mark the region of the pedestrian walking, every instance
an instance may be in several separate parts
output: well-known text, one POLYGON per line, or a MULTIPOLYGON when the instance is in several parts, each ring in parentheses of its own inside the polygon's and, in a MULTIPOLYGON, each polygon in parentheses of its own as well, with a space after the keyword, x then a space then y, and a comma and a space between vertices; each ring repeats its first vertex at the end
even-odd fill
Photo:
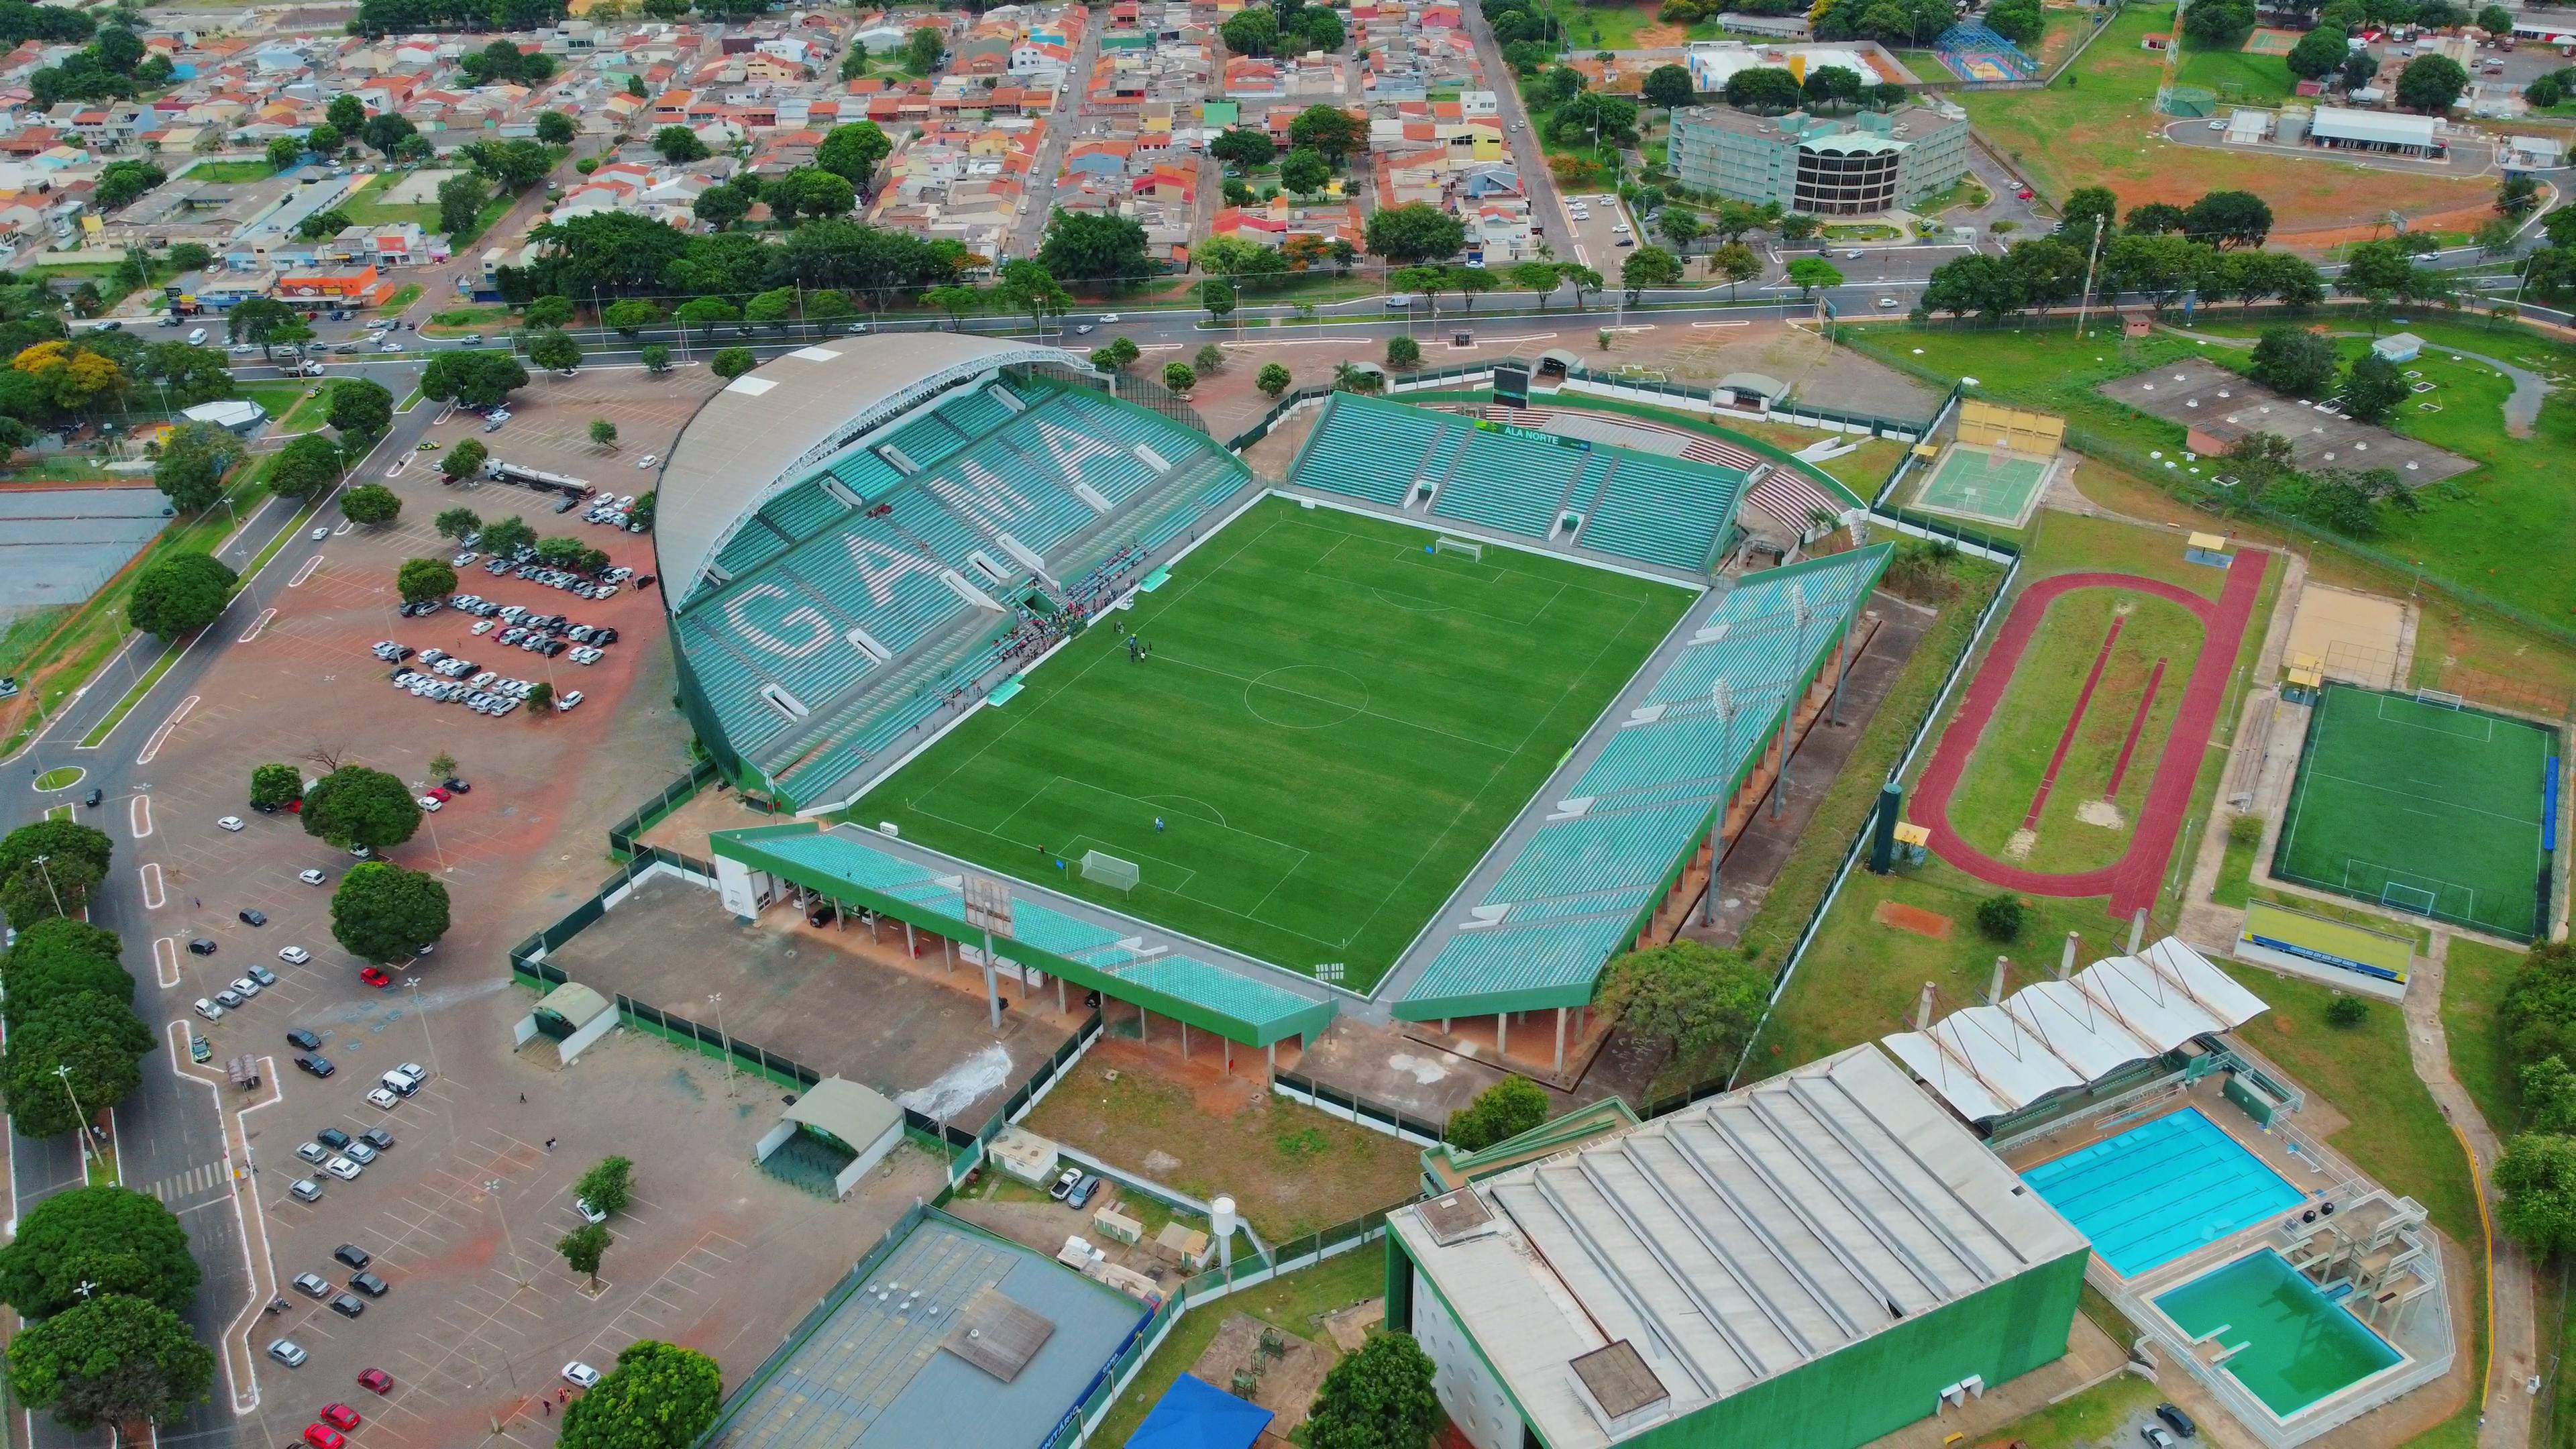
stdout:
POLYGON ((550 1154, 555 1148, 557 1139, 549 1137, 544 1144, 545 1150, 550 1154))
POLYGON ((520 1092, 518 1100, 522 1105, 526 1104, 527 1099, 526 1098, 524 1092, 520 1092))

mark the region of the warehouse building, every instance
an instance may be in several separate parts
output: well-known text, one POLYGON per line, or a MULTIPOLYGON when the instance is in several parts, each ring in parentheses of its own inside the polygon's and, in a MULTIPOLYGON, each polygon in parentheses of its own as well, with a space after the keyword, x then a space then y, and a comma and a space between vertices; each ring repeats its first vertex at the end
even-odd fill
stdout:
POLYGON ((1874 1046, 1866 1045, 1390 1214, 1387 1324, 1413 1333, 1436 1366, 1440 1401, 1477 1449, 1582 1449, 1632 1441, 1664 1448, 1758 1444, 1768 1449, 1850 1449, 2058 1359, 2067 1350, 2089 1243, 1874 1046))
POLYGON ((2435 159, 2446 155, 2446 144, 2440 135, 2442 122, 2437 117, 2329 106, 2316 107, 2306 135, 2310 145, 2331 149, 2354 150, 2435 159))
POLYGON ((1776 202, 1788 210, 1819 216, 1866 216, 1904 209, 1949 187, 1968 171, 1970 126, 1963 111, 1909 104, 1887 113, 1867 112, 1843 118, 1819 117, 1800 112, 1764 117, 1720 105, 1677 110, 1668 145, 1668 161, 1683 186, 1751 203, 1776 202))

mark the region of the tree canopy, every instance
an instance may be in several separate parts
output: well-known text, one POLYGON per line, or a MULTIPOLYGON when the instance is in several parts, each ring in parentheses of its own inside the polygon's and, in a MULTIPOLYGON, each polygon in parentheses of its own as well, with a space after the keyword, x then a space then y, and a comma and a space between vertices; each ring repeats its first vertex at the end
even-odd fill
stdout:
POLYGON ((206 626, 223 613, 238 577, 234 570, 209 554, 183 553, 149 565, 137 575, 128 599, 127 617, 131 626, 169 641, 206 626))
POLYGON ((109 1292, 24 1327, 9 1346, 8 1382, 21 1404, 48 1410, 69 1427, 84 1430, 96 1423, 165 1418, 208 1397, 216 1367, 213 1353, 190 1337, 186 1324, 167 1308, 141 1298, 109 1292))
POLYGON ((1142 277, 1148 269, 1145 253, 1146 239, 1142 225, 1130 218, 1098 213, 1073 213, 1059 208, 1052 214, 1036 259, 1056 279, 1124 280, 1142 277))
POLYGON ((47 1318, 83 1302, 85 1283, 95 1292, 126 1294, 156 1303, 173 1312, 184 1312, 193 1301, 202 1272, 189 1253, 188 1237, 178 1218, 152 1196, 110 1185, 69 1189, 43 1199, 20 1220, 14 1240, 0 1250, 0 1298, 28 1319, 47 1318))
POLYGON ((2249 373, 2256 380, 2277 391, 2306 401, 2325 396, 2339 367, 2338 350, 2330 337, 2301 327, 2277 326, 2265 329, 2251 352, 2249 373))
POLYGON ((1515 1073, 1479 1094, 1468 1106, 1451 1113, 1443 1135, 1450 1144, 1466 1151, 1478 1151, 1537 1127, 1546 1121, 1552 1100, 1539 1085, 1515 1073))
POLYGON ((1738 954, 1684 939, 1658 949, 1628 954, 1610 964, 1600 1001, 1617 1019, 1622 1031, 1666 1048, 1675 1058, 1691 1062, 1709 1055, 1729 1056, 1749 1039, 1769 996, 1770 978, 1738 954))
POLYGON ((711 1427, 722 1404, 722 1375, 714 1359, 693 1350, 654 1340, 638 1340, 620 1352, 616 1366, 601 1382, 565 1410, 559 1442, 563 1449, 686 1449, 711 1427))
POLYGON ((445 885, 433 874, 406 870, 387 861, 366 861, 351 867, 331 897, 332 936, 342 947, 363 960, 383 964, 410 962, 419 947, 434 943, 450 927, 449 900, 445 885))
POLYGON ((1458 253, 1465 243, 1464 223, 1452 213, 1428 203, 1416 202, 1378 210, 1370 215, 1365 226, 1366 250, 1398 266, 1445 259, 1458 253))
POLYGON ((2408 62, 2398 77, 2394 97, 2399 105, 2422 114, 2441 116, 2451 110, 2468 87, 2468 72, 2457 62, 2444 55, 2421 55, 2408 62))
POLYGON ((1359 1350, 1340 1359, 1326 1375, 1306 1420, 1308 1449, 1425 1449, 1442 1416, 1433 1386, 1434 1366, 1410 1334, 1383 1332, 1370 1335, 1359 1350))
POLYGON ((326 421, 346 440, 373 439, 381 436, 391 423, 395 398, 382 384, 364 379, 344 378, 332 382, 326 421))
POLYGON ((423 371, 421 385, 424 396, 435 401, 454 400, 466 406, 492 406, 504 402, 510 393, 526 385, 530 378, 524 366, 506 352, 476 349, 443 351, 437 354, 423 371))
POLYGON ((120 1102, 140 1085, 139 1057, 154 1046, 152 1034, 127 1007, 103 992, 72 992, 10 1028, 0 1063, 0 1085, 14 1129, 25 1136, 48 1137, 68 1132, 120 1102))
POLYGON ((419 827, 422 811, 401 778, 359 765, 344 765, 320 777, 306 794, 299 818, 308 834, 346 848, 361 845, 380 851, 409 840, 419 827))

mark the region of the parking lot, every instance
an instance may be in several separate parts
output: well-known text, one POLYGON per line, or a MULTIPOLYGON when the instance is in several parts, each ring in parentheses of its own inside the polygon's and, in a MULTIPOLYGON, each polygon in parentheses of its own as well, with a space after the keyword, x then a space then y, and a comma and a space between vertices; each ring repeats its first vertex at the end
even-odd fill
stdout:
MULTIPOLYGON (((818 1199, 756 1171, 749 1146, 775 1120, 779 1095, 649 1039, 614 1033, 567 1071, 512 1053, 510 1028, 531 999, 506 977, 506 948, 589 893, 606 872, 603 829, 687 767, 687 727, 671 704, 672 676, 655 591, 630 588, 602 603, 472 571, 468 590, 617 626, 622 637, 590 668, 511 650, 480 662, 586 692, 576 712, 490 719, 393 689, 368 646, 379 640, 491 654, 454 609, 414 620, 397 616, 391 577, 402 558, 452 554, 429 520, 461 497, 489 515, 534 496, 492 487, 464 496, 416 461, 390 483, 406 506, 395 527, 334 533, 313 560, 264 579, 253 622, 236 624, 203 671, 152 695, 88 757, 122 784, 94 814, 116 837, 147 927, 131 931, 142 1012, 168 1024, 165 1046, 181 1073, 223 1104, 227 1142, 198 1162, 155 1161, 129 1185, 155 1193, 211 1244, 240 1212, 255 1286, 228 1335, 216 1408, 242 1407, 244 1442, 291 1440, 325 1402, 348 1401, 370 1417, 364 1442, 429 1445, 551 1439, 551 1395, 568 1360, 608 1367, 623 1344, 650 1334, 716 1354, 730 1377, 747 1372, 890 1220, 944 1179, 938 1163, 907 1149, 843 1204, 818 1199), (446 882, 454 923, 435 951, 377 991, 329 936, 329 899, 351 857, 303 832, 299 816, 247 808, 250 769, 276 759, 318 776, 333 762, 362 763, 426 785, 428 760, 443 750, 471 784, 388 856, 446 882), (599 1292, 570 1273, 553 1245, 578 1219, 569 1204, 574 1179, 611 1152, 636 1160, 637 1202, 614 1218, 599 1292), (350 1182, 321 1177, 319 1201, 296 1201, 289 1184, 315 1173, 294 1151, 327 1126, 353 1134, 381 1124, 395 1143, 350 1182), (288 1286, 300 1271, 342 1286, 351 1271, 331 1260, 340 1243, 364 1246, 389 1291, 349 1319, 288 1286), (276 983, 211 1023, 189 1009, 259 964, 276 983), (420 1093, 383 1110, 365 1102, 382 1071, 406 1061, 431 1069, 420 1093), (289 1028, 311 1031, 336 1072, 322 1080, 295 1070, 289 1028), (238 1054, 255 1056, 266 1079, 254 1090, 231 1085, 223 1069, 238 1054), (300 1369, 254 1355, 280 1335, 309 1351, 300 1369), (354 1382, 370 1366, 392 1375, 393 1393, 379 1398, 354 1382), (206 1037, 209 1063, 186 1062, 190 1032, 206 1037)), ((610 374, 564 416, 661 417, 658 437, 627 421, 629 458, 664 446, 688 403, 636 374, 610 374)), ((571 533, 648 572, 649 543, 521 509, 541 533, 571 533)))

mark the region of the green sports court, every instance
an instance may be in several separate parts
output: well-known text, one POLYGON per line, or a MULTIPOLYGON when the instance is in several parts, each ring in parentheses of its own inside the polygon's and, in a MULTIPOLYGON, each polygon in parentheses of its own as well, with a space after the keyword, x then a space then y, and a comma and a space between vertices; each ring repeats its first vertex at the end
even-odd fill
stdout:
POLYGON ((1944 452, 1915 498, 1918 509, 1982 521, 2005 527, 2018 527, 2028 519, 2052 465, 2048 460, 1975 444, 1955 443, 1944 452))
POLYGON ((1431 532, 1275 497, 1260 503, 1172 566, 1169 579, 1081 634, 1002 705, 980 710, 856 803, 851 819, 896 822, 907 840, 1134 913, 1177 931, 1363 991, 1380 978, 1695 599, 1681 587, 1485 543, 1481 558, 1434 548, 1431 532), (1138 866, 1138 883, 1123 890, 1085 870, 1093 851, 1138 866), (1139 661, 1125 649, 1131 633, 1151 648, 1139 661))
POLYGON ((2554 772, 2559 753, 2558 734, 2544 725, 2476 709, 2437 692, 2389 693, 2329 683, 2315 706, 2272 866, 2275 877, 2402 911, 2526 941, 2545 931, 2554 772))

